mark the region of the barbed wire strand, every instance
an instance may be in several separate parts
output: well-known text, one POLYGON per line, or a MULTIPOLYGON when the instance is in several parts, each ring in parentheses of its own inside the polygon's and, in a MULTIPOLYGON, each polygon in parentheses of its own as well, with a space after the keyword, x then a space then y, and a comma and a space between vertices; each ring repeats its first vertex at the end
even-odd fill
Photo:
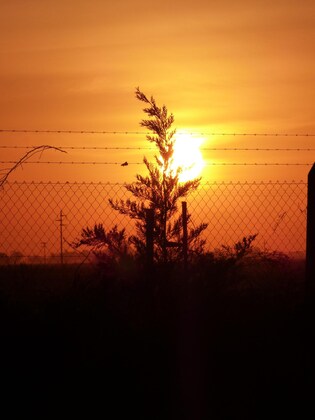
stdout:
MULTIPOLYGON (((64 130, 26 129, 0 129, 0 133, 22 133, 45 134, 88 134, 92 135, 99 134, 105 135, 106 134, 110 134, 114 135, 118 134, 125 135, 144 135, 151 134, 150 132, 136 131, 117 131, 95 130, 64 130)), ((255 133, 229 132, 209 132, 195 131, 187 132, 189 131, 178 130, 177 133, 179 134, 196 135, 227 136, 252 136, 275 137, 315 137, 315 133, 282 133, 276 132, 272 133, 260 132, 255 133)))
MULTIPOLYGON (((79 186, 77 187, 86 186, 99 186, 103 187, 110 186, 125 186, 131 183, 126 182, 120 182, 98 181, 96 182, 90 181, 29 181, 8 181, 6 185, 11 186, 9 185, 25 186, 23 185, 34 186, 62 186, 60 187, 69 186, 79 186)), ((231 185, 272 185, 307 185, 307 181, 303 180, 272 180, 236 181, 228 181, 220 180, 218 181, 207 181, 201 182, 200 186, 204 186, 231 185)))
MULTIPOLYGON (((210 163, 206 163, 205 166, 308 166, 313 165, 314 162, 296 162, 294 163, 286 162, 228 162, 214 162, 210 163)), ((126 163, 118 162, 112 162, 90 161, 27 161, 22 164, 46 164, 61 165, 65 164, 70 165, 118 165, 122 166, 135 165, 144 165, 144 162, 124 162, 126 163)), ((13 161, 0 161, 0 164, 16 164, 19 162, 13 161)), ((188 167, 193 166, 193 164, 188 166, 188 167)))
MULTIPOLYGON (((254 148, 229 147, 200 147, 199 150, 204 151, 269 151, 292 151, 296 152, 315 151, 315 148, 262 148, 258 147, 254 148)), ((100 146, 58 146, 58 148, 65 150, 156 150, 156 147, 120 147, 110 146, 106 147, 100 146)), ((0 145, 0 149, 33 149, 35 146, 7 145, 0 145)))

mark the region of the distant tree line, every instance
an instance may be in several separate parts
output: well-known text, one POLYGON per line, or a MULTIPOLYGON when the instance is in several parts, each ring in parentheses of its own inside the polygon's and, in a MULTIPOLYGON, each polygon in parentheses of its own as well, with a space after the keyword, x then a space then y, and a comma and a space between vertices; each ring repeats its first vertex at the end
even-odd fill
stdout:
MULTIPOLYGON (((60 255, 56 253, 52 253, 46 256, 40 255, 25 256, 19 251, 14 251, 9 254, 0 251, 0 265, 8 265, 31 264, 37 265, 46 264, 60 264, 60 255)), ((86 261, 88 256, 88 252, 83 252, 80 254, 74 251, 65 251, 63 255, 63 259, 64 263, 69 264, 78 264, 86 261)))

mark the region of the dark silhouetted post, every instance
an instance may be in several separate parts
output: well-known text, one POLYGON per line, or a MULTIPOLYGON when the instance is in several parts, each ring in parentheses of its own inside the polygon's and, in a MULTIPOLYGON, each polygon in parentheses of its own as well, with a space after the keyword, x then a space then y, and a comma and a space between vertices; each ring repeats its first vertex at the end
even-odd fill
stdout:
POLYGON ((315 290, 315 163, 314 163, 308 175, 308 186, 307 209, 307 221, 306 244, 306 300, 314 300, 315 290))
POLYGON ((46 264, 46 250, 47 242, 43 242, 41 243, 43 247, 44 260, 44 264, 46 264))
POLYGON ((56 220, 60 223, 60 264, 63 265, 63 226, 64 226, 63 222, 63 218, 65 217, 61 209, 60 212, 60 218, 56 220))
POLYGON ((146 249, 147 267, 148 271, 152 270, 153 264, 153 248, 154 240, 153 242, 154 230, 154 209, 150 208, 151 209, 146 209, 146 249))
POLYGON ((187 269, 188 253, 188 241, 187 222, 187 204, 186 202, 182 202, 182 214, 183 234, 183 253, 184 267, 185 271, 187 269))

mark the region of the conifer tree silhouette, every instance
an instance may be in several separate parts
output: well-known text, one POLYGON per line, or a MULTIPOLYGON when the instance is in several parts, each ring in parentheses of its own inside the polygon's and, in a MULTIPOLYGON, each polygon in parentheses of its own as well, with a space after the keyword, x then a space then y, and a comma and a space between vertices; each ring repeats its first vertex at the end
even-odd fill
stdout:
MULTIPOLYGON (((149 162, 145 156, 143 160, 148 172, 148 176, 136 175, 136 181, 125 186, 135 199, 119 200, 109 199, 110 206, 114 209, 136 221, 136 234, 129 237, 129 242, 134 245, 138 255, 144 255, 145 251, 146 219, 146 208, 154 208, 154 257, 156 261, 166 262, 178 259, 181 253, 181 236, 182 216, 178 214, 179 200, 186 197, 200 185, 201 177, 184 182, 178 181, 182 168, 172 169, 174 151, 175 135, 176 130, 172 128, 174 121, 173 113, 169 114, 165 105, 159 107, 153 97, 148 98, 138 87, 135 92, 135 97, 146 105, 143 110, 149 119, 142 119, 140 125, 151 131, 146 137, 149 142, 155 144, 158 152, 155 156, 155 162, 149 162), (176 242, 179 246, 170 248, 169 244, 176 242)), ((195 252, 202 253, 205 244, 200 235, 206 229, 207 224, 203 223, 193 228, 189 226, 188 239, 190 254, 195 252)), ((188 223, 192 217, 188 215, 188 223)))

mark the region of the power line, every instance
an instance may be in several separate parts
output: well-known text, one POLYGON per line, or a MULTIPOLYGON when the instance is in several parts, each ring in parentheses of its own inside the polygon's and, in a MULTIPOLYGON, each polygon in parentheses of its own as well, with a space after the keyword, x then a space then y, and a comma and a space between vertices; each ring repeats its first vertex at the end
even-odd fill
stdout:
MULTIPOLYGON (((110 134, 114 135, 118 134, 125 135, 140 135, 153 134, 149 132, 137 131, 125 131, 87 130, 51 130, 33 129, 35 130, 27 129, 0 129, 0 133, 22 133, 45 134, 88 134, 92 135, 99 134, 105 135, 110 134)), ((204 132, 190 131, 192 132, 178 130, 177 133, 180 134, 192 135, 196 135, 223 136, 248 136, 277 137, 315 137, 315 133, 282 133, 276 132, 272 133, 260 132, 255 133, 233 132, 204 132)))
MULTIPOLYGON (((205 166, 311 166, 315 162, 298 162, 294 163, 268 162, 214 162, 210 163, 206 163, 205 166)), ((27 161, 22 164, 46 164, 61 165, 65 164, 70 165, 118 165, 122 166, 135 165, 143 165, 143 162, 125 162, 124 164, 120 162, 113 162, 91 161, 27 161)), ((16 164, 16 161, 0 161, 0 164, 16 164)))

